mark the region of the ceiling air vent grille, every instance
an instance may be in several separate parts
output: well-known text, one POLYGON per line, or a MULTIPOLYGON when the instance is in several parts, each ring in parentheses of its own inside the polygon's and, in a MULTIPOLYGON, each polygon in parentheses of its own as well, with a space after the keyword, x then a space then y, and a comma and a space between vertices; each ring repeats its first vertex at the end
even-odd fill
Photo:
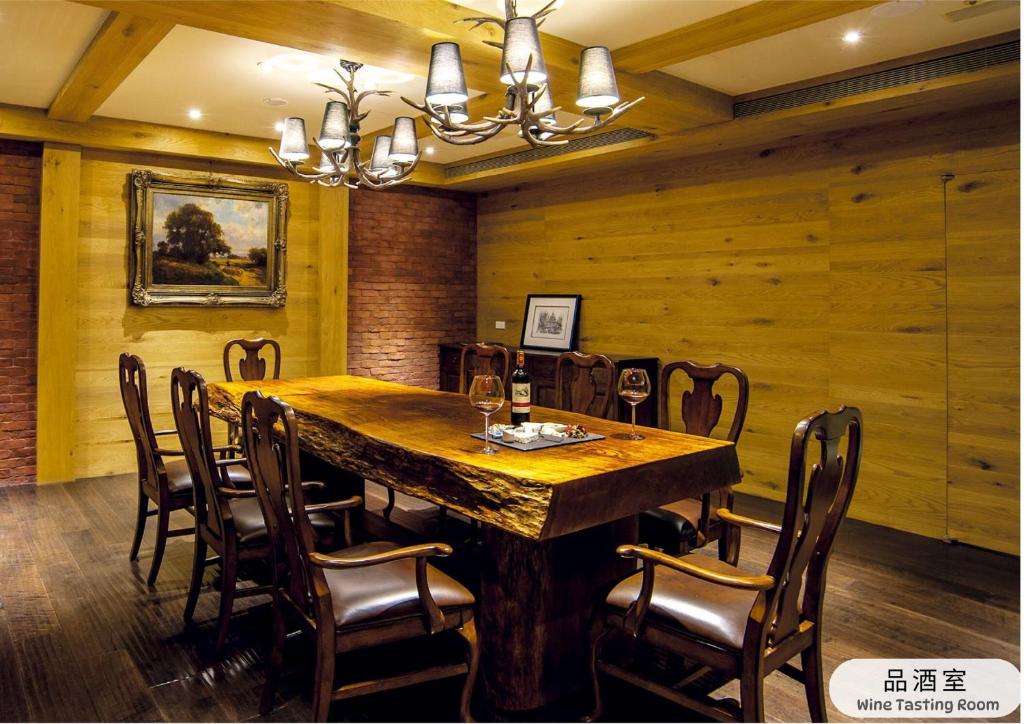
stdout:
POLYGON ((1013 41, 1004 44, 971 51, 838 81, 734 104, 734 117, 739 118, 817 103, 825 102, 859 94, 920 82, 959 73, 975 71, 1002 64, 1020 61, 1020 41, 1013 41))
POLYGON ((623 128, 574 139, 563 145, 536 148, 458 165, 450 165, 445 168, 445 178, 455 178, 483 171, 503 168, 535 160, 559 156, 569 153, 647 138, 655 138, 654 134, 631 128, 623 128))

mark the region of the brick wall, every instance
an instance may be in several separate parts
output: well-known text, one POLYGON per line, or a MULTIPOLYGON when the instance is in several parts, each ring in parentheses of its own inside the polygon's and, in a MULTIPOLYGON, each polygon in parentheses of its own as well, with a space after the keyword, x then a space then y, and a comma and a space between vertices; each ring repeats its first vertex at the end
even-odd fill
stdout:
POLYGON ((0 140, 0 413, 0 486, 31 483, 35 480, 36 364, 37 296, 39 233, 38 229, 41 174, 41 145, 0 140))
POLYGON ((383 192, 366 190, 352 192, 350 199, 350 254, 348 356, 349 373, 432 388, 438 387, 438 343, 473 340, 476 335, 476 202, 473 194, 412 187, 402 187, 383 192))

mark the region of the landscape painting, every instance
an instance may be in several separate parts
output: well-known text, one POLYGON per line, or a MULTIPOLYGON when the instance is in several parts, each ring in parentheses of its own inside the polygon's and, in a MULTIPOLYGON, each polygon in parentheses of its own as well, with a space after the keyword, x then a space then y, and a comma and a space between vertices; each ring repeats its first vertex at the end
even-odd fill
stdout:
POLYGON ((153 254, 152 283, 158 284, 219 285, 264 287, 267 279, 267 247, 270 203, 263 201, 165 193, 155 193, 153 199, 153 254))
POLYGON ((207 178, 169 177, 147 171, 133 171, 130 177, 131 189, 130 220, 133 236, 130 258, 130 298, 133 303, 144 307, 154 304, 201 305, 250 305, 283 306, 286 294, 284 280, 285 236, 288 196, 286 184, 207 178))

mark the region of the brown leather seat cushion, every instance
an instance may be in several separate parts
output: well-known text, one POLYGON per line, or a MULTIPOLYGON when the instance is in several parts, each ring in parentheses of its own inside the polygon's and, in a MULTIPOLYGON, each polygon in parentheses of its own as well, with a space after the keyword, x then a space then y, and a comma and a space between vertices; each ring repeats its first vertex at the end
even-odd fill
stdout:
POLYGON ((168 462, 165 457, 165 469, 167 476, 170 495, 191 495, 193 485, 191 476, 187 464, 183 458, 168 462))
MULTIPOLYGON (((256 545, 266 543, 268 540, 264 517, 257 498, 255 496, 247 498, 228 499, 228 505, 232 515, 239 543, 243 545, 256 545)), ((334 528, 335 522, 332 517, 324 513, 311 513, 309 517, 311 524, 317 532, 327 533, 334 528)))
MULTIPOLYGON (((677 627, 690 634, 728 648, 741 650, 748 617, 757 595, 756 591, 741 590, 708 582, 658 565, 650 609, 646 615, 650 623, 655 616, 663 626, 677 627)), ((638 572, 618 584, 605 599, 609 606, 625 610, 636 600, 640 590, 642 573, 638 572)), ((705 555, 693 555, 682 558, 709 570, 735 575, 752 575, 747 571, 705 555)))
MULTIPOLYGON (((415 559, 404 559, 387 563, 352 569, 324 569, 331 595, 336 624, 342 626, 420 614, 421 610, 415 579, 415 559)), ((474 602, 473 594, 456 581, 434 567, 428 565, 428 585, 432 596, 439 607, 449 609, 472 606, 474 602)), ((358 557, 381 553, 399 548, 397 544, 385 541, 375 541, 336 551, 330 554, 339 557, 358 557)))
MULTIPOLYGON (((191 495, 193 483, 186 461, 182 458, 169 461, 165 460, 165 469, 168 480, 170 495, 191 495)), ((231 484, 236 487, 247 488, 252 488, 252 480, 249 472, 243 465, 231 465, 226 468, 231 484)))

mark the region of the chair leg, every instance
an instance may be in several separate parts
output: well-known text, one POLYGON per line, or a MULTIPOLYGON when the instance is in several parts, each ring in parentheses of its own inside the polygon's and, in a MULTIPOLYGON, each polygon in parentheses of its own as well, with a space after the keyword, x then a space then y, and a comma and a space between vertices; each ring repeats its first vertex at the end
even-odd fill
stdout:
POLYGON ((333 631, 317 630, 315 676, 313 698, 313 722, 326 722, 328 717, 334 688, 335 660, 336 658, 333 631))
POLYGON ((206 562, 205 558, 207 550, 207 544, 197 528, 194 540, 194 552, 192 574, 183 615, 185 623, 190 623, 193 617, 205 570, 206 562))
POLYGON ((475 628, 475 621, 470 620, 459 629, 459 634, 465 640, 468 667, 467 676, 462 692, 460 704, 460 717, 463 722, 473 722, 471 708, 473 692, 478 672, 479 660, 479 650, 475 628))
POLYGON ((130 562, 138 559, 138 555, 141 543, 143 538, 147 520, 148 505, 149 499, 142 489, 141 483, 139 489, 139 496, 137 518, 134 537, 129 557, 130 562))
POLYGON ((591 678, 594 704, 590 713, 582 721, 589 722, 598 721, 602 715, 603 707, 601 699, 597 665, 603 640, 609 631, 604 626, 600 619, 596 619, 592 624, 590 633, 591 643, 590 674, 591 678))
POLYGON ((390 488, 387 488, 388 503, 382 510, 382 515, 386 521, 390 521, 391 514, 396 504, 396 498, 394 490, 390 488))
POLYGON ((237 584, 237 549, 229 542, 225 544, 221 560, 221 589, 218 628, 214 649, 215 655, 219 655, 226 640, 237 584))
POLYGON ((827 722, 827 712, 825 703, 824 680, 821 658, 820 641, 816 634, 814 642, 811 646, 801 652, 801 662, 805 688, 810 716, 812 722, 827 722))
POLYGON ((745 666, 741 680, 741 698, 742 722, 764 722, 763 679, 763 673, 759 666, 748 669, 745 666))
POLYGON ((158 518, 157 536, 154 551, 153 558, 147 582, 148 586, 153 586, 157 578, 162 560, 168 535, 169 523, 169 506, 165 505, 161 505, 159 509, 158 518))
POLYGON ((265 716, 272 711, 280 672, 283 664, 283 651, 285 643, 285 617, 279 591, 275 590, 273 599, 271 647, 266 670, 266 679, 259 707, 260 716, 265 716))

